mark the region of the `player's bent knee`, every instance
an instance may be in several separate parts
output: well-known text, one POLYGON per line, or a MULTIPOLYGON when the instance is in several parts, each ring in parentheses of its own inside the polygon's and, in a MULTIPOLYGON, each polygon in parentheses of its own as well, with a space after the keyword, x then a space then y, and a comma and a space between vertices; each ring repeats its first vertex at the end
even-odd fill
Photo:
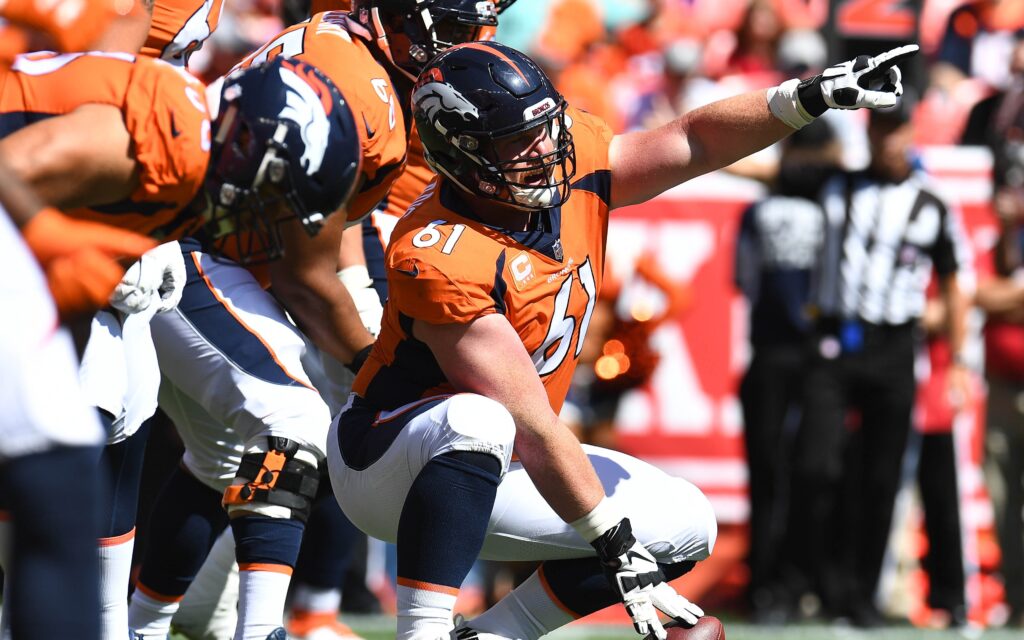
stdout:
POLYGON ((687 503, 687 512, 692 515, 694 529, 698 538, 699 546, 703 547, 701 553, 706 557, 712 555, 717 538, 717 519, 712 505, 707 496, 691 483, 686 482, 687 503))
POLYGON ((451 444, 451 450, 473 452, 489 454, 497 458, 501 464, 500 476, 507 471, 511 458, 515 437, 515 426, 513 418, 506 408, 495 400, 476 394, 464 393, 453 396, 447 403, 446 419, 448 426, 457 437, 451 444))
POLYGON ((256 514, 277 518, 292 518, 305 522, 309 515, 319 484, 318 457, 315 453, 286 438, 269 436, 250 446, 242 457, 234 483, 225 490, 223 503, 230 515, 256 514))
POLYGON ((651 534, 656 541, 650 546, 650 550, 660 562, 673 563, 687 561, 700 561, 710 556, 713 551, 717 537, 717 521, 712 505, 706 496, 694 485, 682 479, 674 478, 668 491, 663 492, 662 505, 671 505, 671 513, 659 519, 651 534))

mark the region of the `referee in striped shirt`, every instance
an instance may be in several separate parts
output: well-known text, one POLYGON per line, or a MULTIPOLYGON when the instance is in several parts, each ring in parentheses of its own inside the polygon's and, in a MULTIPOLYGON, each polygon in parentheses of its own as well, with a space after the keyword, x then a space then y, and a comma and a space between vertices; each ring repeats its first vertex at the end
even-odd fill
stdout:
MULTIPOLYGON (((914 365, 926 290, 934 269, 948 313, 949 342, 955 355, 962 349, 967 303, 957 282, 958 271, 969 268, 968 252, 958 212, 947 205, 912 162, 911 102, 905 98, 897 108, 872 112, 868 133, 873 158, 867 171, 837 174, 826 184, 821 197, 826 219, 824 244, 812 289, 815 325, 810 345, 804 395, 804 418, 795 443, 791 532, 800 543, 797 553, 787 554, 796 572, 821 596, 826 613, 865 627, 879 626, 884 620, 872 602, 886 547, 916 391, 914 365), (859 415, 863 446, 863 462, 849 457, 847 418, 859 415), (859 465, 865 469, 855 497, 845 490, 844 476, 859 465)), ((968 375, 958 355, 950 376, 952 393, 965 393, 968 375)))

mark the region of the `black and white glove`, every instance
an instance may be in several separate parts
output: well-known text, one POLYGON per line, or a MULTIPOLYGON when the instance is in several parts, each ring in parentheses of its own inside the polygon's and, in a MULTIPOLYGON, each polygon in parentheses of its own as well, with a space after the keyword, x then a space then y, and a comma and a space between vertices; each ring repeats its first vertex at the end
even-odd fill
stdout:
POLYGON ((701 609, 676 592, 667 582, 654 557, 633 536, 629 519, 625 518, 591 542, 594 547, 612 586, 619 594, 638 634, 664 640, 667 634, 658 616, 658 610, 673 619, 688 626, 696 624, 699 617, 705 615, 701 609))
POLYGON ((175 241, 162 244, 148 251, 126 271, 110 298, 110 305, 126 314, 134 314, 145 310, 155 303, 158 314, 176 308, 181 299, 186 280, 186 272, 184 260, 179 243, 175 241))
POLYGON ((798 129, 810 123, 829 108, 843 109, 882 108, 896 106, 898 97, 903 94, 902 75, 897 64, 916 54, 919 49, 918 45, 905 45, 875 56, 862 55, 853 60, 829 67, 823 73, 806 80, 791 79, 768 91, 769 108, 775 116, 793 128, 798 129))

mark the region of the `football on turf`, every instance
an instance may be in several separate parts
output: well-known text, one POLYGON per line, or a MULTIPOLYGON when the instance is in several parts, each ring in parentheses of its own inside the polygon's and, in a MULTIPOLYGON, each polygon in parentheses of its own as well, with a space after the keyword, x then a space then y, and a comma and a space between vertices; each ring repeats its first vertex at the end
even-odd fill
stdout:
POLYGON ((712 616, 704 616, 699 618, 697 624, 691 628, 686 628, 682 626, 676 626, 666 629, 667 633, 667 640, 725 640, 725 630, 720 620, 712 616))

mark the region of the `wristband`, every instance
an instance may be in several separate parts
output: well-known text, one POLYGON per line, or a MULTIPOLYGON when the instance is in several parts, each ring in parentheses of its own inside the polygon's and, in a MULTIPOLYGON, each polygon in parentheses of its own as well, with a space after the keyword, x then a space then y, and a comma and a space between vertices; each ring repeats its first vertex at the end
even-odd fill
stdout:
POLYGON ((588 543, 592 543, 610 529, 622 521, 626 516, 605 496, 591 512, 570 524, 588 543))
POLYGON ((356 264, 337 271, 337 277, 346 287, 350 292, 358 289, 369 288, 373 286, 373 281, 370 277, 366 265, 356 264))
POLYGON ((357 374, 367 359, 372 349, 373 343, 365 347, 355 354, 351 362, 343 365, 353 373, 357 374))
POLYGON ((799 93, 801 83, 799 79, 792 79, 767 90, 767 98, 769 109, 775 117, 794 129, 799 129, 814 121, 816 117, 807 111, 801 103, 799 93))

